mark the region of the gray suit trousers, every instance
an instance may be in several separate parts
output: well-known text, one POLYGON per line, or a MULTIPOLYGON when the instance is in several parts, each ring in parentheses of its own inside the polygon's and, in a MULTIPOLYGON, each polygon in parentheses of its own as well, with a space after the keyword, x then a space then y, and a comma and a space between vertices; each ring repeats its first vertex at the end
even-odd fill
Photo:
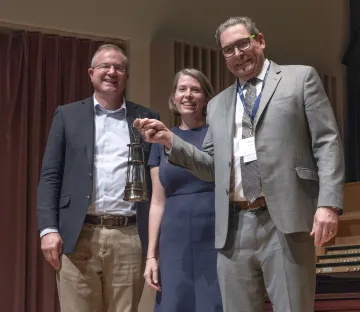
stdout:
POLYGON ((256 212, 236 211, 230 211, 229 220, 229 236, 225 248, 218 253, 218 273, 224 311, 229 312, 263 312, 266 292, 272 304, 274 312, 313 312, 315 285, 315 250, 313 241, 308 232, 285 234, 279 231, 275 226, 267 210, 261 210, 256 212))

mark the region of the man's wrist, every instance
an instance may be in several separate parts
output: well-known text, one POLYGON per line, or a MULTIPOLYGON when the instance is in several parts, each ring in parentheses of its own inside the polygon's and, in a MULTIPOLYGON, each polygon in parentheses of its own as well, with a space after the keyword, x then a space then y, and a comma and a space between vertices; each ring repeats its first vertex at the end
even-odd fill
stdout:
POLYGON ((167 139, 165 144, 164 144, 166 152, 167 151, 171 151, 171 150, 173 146, 173 135, 170 131, 167 136, 167 139))
POLYGON ((320 206, 317 208, 326 208, 333 211, 334 212, 339 215, 342 215, 343 213, 343 209, 335 206, 320 206))
POLYGON ((170 150, 172 149, 174 136, 173 136, 172 132, 169 132, 168 135, 168 137, 166 141, 167 141, 165 146, 166 148, 166 149, 170 150))

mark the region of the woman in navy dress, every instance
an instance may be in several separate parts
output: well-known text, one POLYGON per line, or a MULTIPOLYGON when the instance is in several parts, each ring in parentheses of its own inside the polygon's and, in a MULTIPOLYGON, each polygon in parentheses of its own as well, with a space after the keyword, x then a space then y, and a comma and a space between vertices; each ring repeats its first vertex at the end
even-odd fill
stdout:
MULTIPOLYGON (((164 146, 153 143, 148 164, 151 168, 151 174, 153 189, 150 209, 149 232, 149 243, 146 266, 144 276, 149 286, 157 290, 155 312, 222 312, 221 296, 218 283, 216 267, 217 252, 214 247, 214 183, 200 180, 183 168, 168 163, 164 157, 164 146), (159 270, 156 257, 159 253, 159 270)), ((172 131, 186 141, 201 149, 208 127, 205 122, 206 108, 207 103, 214 95, 213 88, 205 76, 196 69, 183 69, 175 75, 172 94, 169 99, 169 105, 174 114, 181 116, 181 123, 179 127, 174 127, 172 131)))

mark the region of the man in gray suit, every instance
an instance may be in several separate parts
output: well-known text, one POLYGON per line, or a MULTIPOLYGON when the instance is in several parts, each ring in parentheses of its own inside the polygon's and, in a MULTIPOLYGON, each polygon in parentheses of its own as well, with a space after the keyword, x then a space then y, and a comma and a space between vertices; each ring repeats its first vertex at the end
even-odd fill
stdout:
POLYGON ((280 66, 264 57, 265 44, 264 35, 260 33, 251 19, 242 16, 229 19, 216 30, 216 38, 230 71, 238 77, 237 81, 209 102, 207 118, 209 129, 201 152, 174 135, 159 121, 146 119, 134 121, 147 141, 164 144, 170 162, 189 169, 195 176, 208 181, 215 180, 216 226, 216 246, 219 250, 218 261, 218 273, 225 312, 263 312, 265 289, 276 312, 313 312, 315 285, 315 246, 320 246, 336 235, 338 224, 338 212, 342 210, 344 166, 342 148, 334 115, 320 80, 314 68, 306 66, 280 66))

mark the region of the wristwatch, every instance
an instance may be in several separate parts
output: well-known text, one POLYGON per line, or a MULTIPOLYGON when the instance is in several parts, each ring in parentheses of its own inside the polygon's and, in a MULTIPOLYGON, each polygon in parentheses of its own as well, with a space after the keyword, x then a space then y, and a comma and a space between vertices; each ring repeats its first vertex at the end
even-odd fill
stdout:
POLYGON ((339 208, 335 206, 323 206, 321 207, 332 209, 335 213, 336 211, 337 215, 343 215, 343 209, 341 208, 339 208))

